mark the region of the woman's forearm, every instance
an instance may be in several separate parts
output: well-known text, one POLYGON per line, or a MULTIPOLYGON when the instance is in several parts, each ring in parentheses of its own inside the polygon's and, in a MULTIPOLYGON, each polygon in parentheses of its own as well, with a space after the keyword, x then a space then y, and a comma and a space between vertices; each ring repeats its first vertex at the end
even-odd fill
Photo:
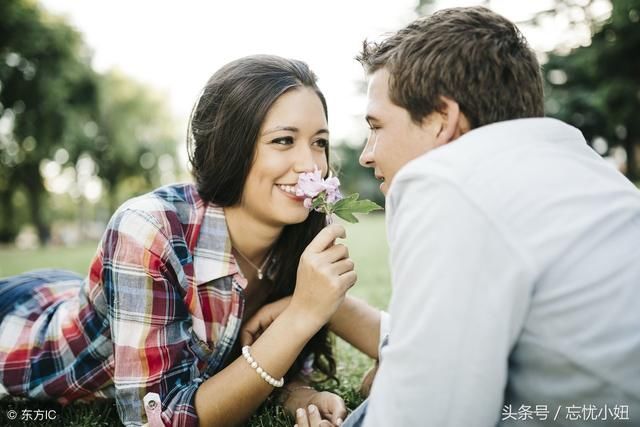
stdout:
MULTIPOLYGON (((203 383, 196 392, 195 404, 200 426, 235 426, 245 421, 273 391, 273 387, 261 378, 253 368, 241 356, 220 372, 203 383)), ((266 372, 276 379, 280 379, 289 369, 310 338, 319 330, 322 325, 316 325, 305 320, 304 315, 287 308, 251 346, 251 355, 266 372)))
POLYGON ((380 335, 380 321, 381 317, 380 310, 355 297, 347 296, 341 305, 331 319, 329 325, 330 330, 355 347, 372 358, 377 359, 380 335))

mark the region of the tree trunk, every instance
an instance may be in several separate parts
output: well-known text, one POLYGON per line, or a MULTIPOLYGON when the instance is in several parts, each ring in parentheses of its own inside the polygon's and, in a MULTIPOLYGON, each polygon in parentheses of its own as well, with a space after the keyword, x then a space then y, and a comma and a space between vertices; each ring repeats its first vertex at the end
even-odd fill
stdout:
POLYGON ((37 163, 25 170, 26 174, 23 178, 23 183, 26 189, 29 208, 32 223, 36 228, 40 244, 45 246, 48 242, 50 237, 50 231, 49 224, 45 221, 42 209, 42 205, 47 206, 46 202, 42 203, 46 197, 47 193, 41 177, 37 163))
POLYGON ((15 227, 14 216, 15 210, 12 202, 13 192, 10 187, 0 193, 0 203, 2 206, 2 221, 0 224, 0 242, 5 243, 12 243, 15 239, 17 232, 15 227))

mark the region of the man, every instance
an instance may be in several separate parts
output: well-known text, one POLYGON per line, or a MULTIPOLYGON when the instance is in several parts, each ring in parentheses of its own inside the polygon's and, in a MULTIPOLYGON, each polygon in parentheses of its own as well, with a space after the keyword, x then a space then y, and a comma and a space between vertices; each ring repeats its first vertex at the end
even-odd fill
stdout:
MULTIPOLYGON (((640 193, 630 182, 591 150, 578 130, 559 121, 543 117, 543 93, 538 61, 513 23, 487 9, 476 7, 444 10, 418 20, 378 44, 366 44, 359 59, 369 75, 367 120, 372 132, 359 162, 373 169, 387 200, 387 224, 393 285, 388 343, 381 351, 381 362, 366 409, 365 426, 425 426, 564 425, 576 421, 576 425, 606 425, 623 420, 640 426, 640 223, 640 193)), ((345 421, 345 425, 358 425, 365 406, 345 421)))

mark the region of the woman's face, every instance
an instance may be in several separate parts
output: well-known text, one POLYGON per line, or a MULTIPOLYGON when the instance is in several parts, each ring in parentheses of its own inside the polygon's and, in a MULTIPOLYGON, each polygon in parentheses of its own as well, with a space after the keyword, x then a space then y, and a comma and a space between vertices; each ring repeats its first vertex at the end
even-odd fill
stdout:
POLYGON ((303 199, 296 196, 294 189, 301 173, 313 171, 316 165, 325 177, 328 170, 326 155, 329 135, 323 107, 319 97, 311 88, 303 87, 288 91, 279 97, 269 110, 262 125, 256 143, 255 158, 246 180, 241 203, 246 212, 260 221, 275 226, 281 226, 303 222, 309 216, 309 211, 303 205, 303 199))

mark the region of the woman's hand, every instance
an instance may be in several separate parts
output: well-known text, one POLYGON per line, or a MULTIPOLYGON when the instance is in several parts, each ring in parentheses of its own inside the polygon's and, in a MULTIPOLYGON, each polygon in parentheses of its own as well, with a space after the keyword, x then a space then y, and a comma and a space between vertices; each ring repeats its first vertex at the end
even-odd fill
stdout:
MULTIPOLYGON (((305 399, 306 403, 295 411, 296 424, 300 427, 314 427, 319 426, 324 427, 341 426, 347 414, 347 409, 343 399, 339 396, 333 393, 326 391, 318 392, 314 391, 305 399)), ((292 394, 289 401, 301 401, 292 394)))
POLYGON ((280 314, 290 305, 291 297, 289 296, 263 306, 242 326, 241 335, 241 345, 244 346, 253 344, 259 337, 280 314))
POLYGON ((343 245, 334 243, 335 239, 347 237, 344 227, 338 224, 331 224, 320 231, 301 255, 297 273, 296 286, 290 303, 287 309, 295 310, 300 316, 302 321, 307 322, 312 327, 318 329, 328 322, 344 299, 347 291, 357 280, 353 261, 349 258, 348 249, 343 245))

